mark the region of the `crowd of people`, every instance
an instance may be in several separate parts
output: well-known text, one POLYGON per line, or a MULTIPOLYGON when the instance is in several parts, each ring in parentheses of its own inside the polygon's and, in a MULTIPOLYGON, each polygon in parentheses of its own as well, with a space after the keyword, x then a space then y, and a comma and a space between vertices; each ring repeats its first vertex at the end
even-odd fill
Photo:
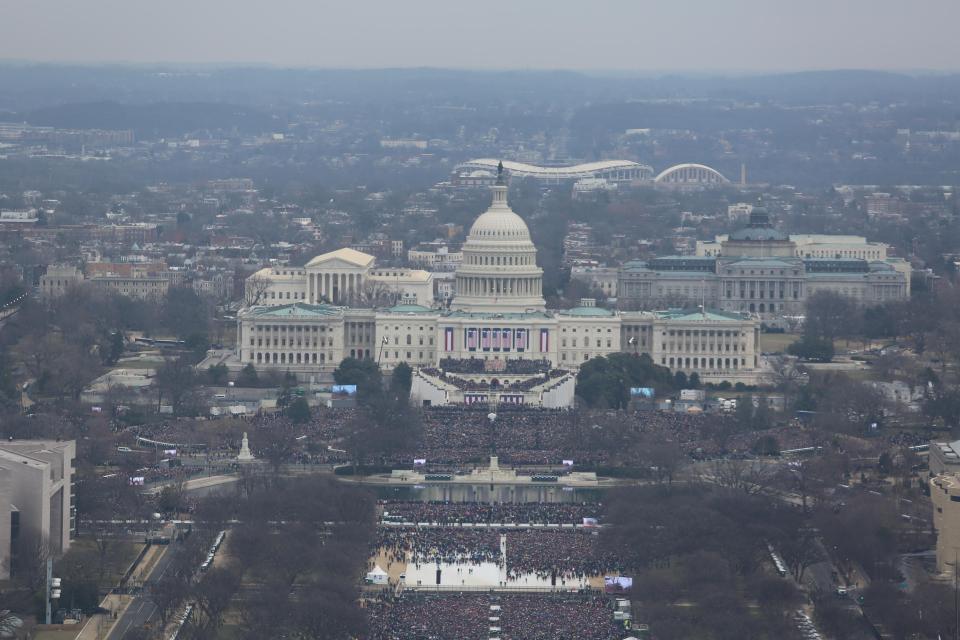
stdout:
MULTIPOLYGON (((424 411, 422 444, 417 454, 432 463, 460 463, 483 460, 494 446, 502 461, 514 464, 543 465, 559 465, 563 459, 573 459, 580 464, 607 464, 618 451, 602 445, 595 432, 603 428, 570 411, 537 409, 507 412, 498 410, 495 420, 489 420, 487 408, 442 407, 424 411)), ((744 434, 742 439, 728 438, 726 444, 716 437, 719 432, 735 432, 731 417, 650 411, 619 414, 618 418, 629 436, 677 443, 683 453, 693 458, 716 457, 730 450, 732 444, 740 450, 749 451, 757 434, 744 434)))
POLYGON ((887 439, 889 443, 895 446, 908 447, 915 447, 929 444, 937 435, 933 430, 927 430, 919 432, 907 432, 901 430, 894 434, 890 435, 887 439))
POLYGON ((366 608, 369 624, 368 640, 426 640, 439 639, 485 640, 489 638, 490 597, 486 595, 456 594, 442 595, 420 595, 411 593, 396 601, 386 597, 366 601, 366 608))
POLYGON ((519 595, 511 594, 498 597, 501 632, 499 637, 503 640, 553 640, 572 637, 584 640, 618 640, 624 637, 624 629, 614 621, 610 600, 600 595, 519 595))
POLYGON ((502 563, 502 557, 499 532, 485 529, 443 528, 393 528, 379 527, 374 543, 375 549, 387 554, 388 562, 405 562, 416 564, 428 564, 438 562, 452 564, 476 564, 484 562, 502 563))
POLYGON ((603 574, 619 568, 616 558, 602 553, 599 547, 598 533, 586 530, 531 530, 506 531, 506 563, 508 575, 512 580, 524 575, 533 574, 542 579, 555 579, 557 584, 570 580, 603 574))
POLYGON ((501 382, 495 376, 503 374, 493 374, 489 381, 485 379, 478 380, 468 379, 437 369, 430 368, 422 370, 427 374, 431 375, 463 391, 487 391, 493 389, 504 391, 527 391, 539 385, 546 383, 551 379, 548 374, 537 375, 514 381, 505 380, 501 382))
POLYGON ((616 558, 601 551, 597 531, 588 529, 566 530, 524 529, 516 530, 478 529, 454 527, 394 527, 380 526, 377 531, 373 552, 384 553, 387 563, 404 562, 414 565, 440 563, 456 565, 472 565, 487 562, 492 562, 505 568, 509 580, 518 582, 528 575, 561 586, 567 582, 599 575, 622 569, 616 558), (501 550, 501 537, 506 545, 501 550))
POLYGON ((490 628, 499 628, 499 637, 505 640, 553 640, 570 637, 586 640, 618 640, 624 636, 624 629, 614 621, 612 604, 609 598, 595 594, 482 594, 467 594, 457 593, 441 595, 408 593, 395 600, 387 596, 365 601, 370 629, 368 640, 401 640, 486 639, 496 636, 490 628))
MULTIPOLYGON (((648 411, 627 412, 599 416, 566 410, 535 409, 502 405, 493 410, 485 406, 436 407, 423 410, 421 417, 422 428, 418 440, 408 450, 396 451, 378 458, 382 463, 396 467, 409 466, 414 458, 426 459, 428 465, 466 466, 484 462, 494 449, 502 462, 511 465, 559 466, 564 459, 574 459, 577 465, 599 466, 623 461, 624 447, 602 437, 610 425, 615 425, 626 442, 650 441, 675 443, 683 456, 699 460, 751 452, 760 438, 773 439, 781 450, 815 446, 818 435, 814 430, 797 426, 786 426, 758 432, 745 431, 737 426, 735 417, 728 415, 648 411)), ((303 464, 345 463, 351 461, 344 442, 351 424, 360 409, 342 408, 317 408, 307 423, 294 423, 280 414, 258 416, 242 426, 249 432, 253 454, 263 458, 262 447, 278 434, 284 433, 298 439, 286 454, 288 463, 303 464)), ((198 433, 192 423, 171 421, 141 428, 144 436, 165 442, 178 443, 202 441, 206 446, 198 451, 211 460, 235 457, 239 442, 239 428, 229 434, 210 432, 198 433)), ((921 437, 913 434, 897 434, 895 444, 923 443, 921 437)))
MULTIPOLYGON (((451 358, 442 358, 439 363, 439 369, 448 373, 471 374, 481 374, 489 371, 489 361, 479 358, 465 358, 461 359, 451 358)), ((550 361, 545 359, 511 359, 502 363, 502 369, 496 373, 519 375, 532 375, 546 372, 550 370, 550 361)))
POLYGON ((451 502, 387 501, 382 503, 383 519, 392 521, 445 524, 464 523, 566 524, 582 524, 585 518, 599 519, 602 512, 602 504, 594 503, 498 503, 494 504, 474 502, 455 503, 451 502))

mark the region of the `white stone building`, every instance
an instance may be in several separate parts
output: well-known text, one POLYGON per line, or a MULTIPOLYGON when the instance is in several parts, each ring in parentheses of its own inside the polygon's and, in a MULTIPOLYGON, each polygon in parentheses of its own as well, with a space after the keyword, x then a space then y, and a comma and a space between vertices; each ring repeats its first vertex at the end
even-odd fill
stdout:
POLYGON ((630 261, 620 267, 618 282, 618 299, 624 307, 645 309, 714 307, 728 312, 749 313, 772 325, 782 324, 787 317, 804 315, 807 299, 819 291, 832 291, 854 299, 859 304, 870 305, 908 298, 910 293, 910 264, 901 259, 887 257, 886 245, 869 243, 863 238, 852 236, 789 235, 773 227, 765 209, 755 206, 748 225, 713 243, 697 243, 697 256, 665 256, 646 261, 630 261))
POLYGON ((65 552, 69 548, 74 525, 74 513, 72 501, 73 462, 76 450, 75 441, 15 440, 0 443, 0 580, 9 577, 11 554, 19 541, 31 546, 35 544, 46 544, 54 558, 65 552))
POLYGON ((389 300, 430 306, 433 300, 432 274, 424 270, 397 268, 376 268, 374 256, 347 247, 315 257, 303 267, 277 266, 263 268, 248 278, 245 285, 246 300, 249 305, 278 306, 300 301, 315 304, 325 303, 343 305, 367 306, 389 300))
MULTIPOLYGON (((519 385, 526 365, 509 364, 529 360, 542 369, 574 371, 588 359, 620 352, 649 354, 657 364, 699 375, 704 382, 759 383, 761 371, 757 360, 758 322, 739 313, 703 312, 657 312, 625 313, 597 307, 592 299, 584 299, 576 309, 548 310, 542 294, 542 274, 526 223, 507 204, 507 187, 501 182, 492 187, 493 205, 473 223, 462 250, 464 260, 455 273, 456 293, 448 308, 434 307, 416 287, 430 279, 402 269, 374 269, 372 256, 349 250, 336 251, 311 260, 305 268, 278 267, 262 270, 247 280, 247 287, 266 284, 260 303, 249 306, 238 313, 238 345, 233 370, 247 365, 293 372, 303 380, 321 380, 346 357, 374 359, 387 371, 403 361, 422 370, 419 375, 425 380, 442 363, 467 362, 480 368, 477 384, 491 381, 484 371, 514 371, 497 377, 519 385), (390 286, 394 294, 387 304, 359 308, 349 304, 370 281, 390 286)), ((534 390, 514 388, 505 401, 550 403, 573 398, 562 378, 550 379, 534 390)), ((471 395, 435 379, 422 383, 446 399, 471 395)))
POLYGON ((71 287, 83 282, 84 278, 83 273, 76 267, 72 265, 50 265, 45 274, 41 276, 39 282, 41 299, 50 300, 58 297, 62 295, 71 287))

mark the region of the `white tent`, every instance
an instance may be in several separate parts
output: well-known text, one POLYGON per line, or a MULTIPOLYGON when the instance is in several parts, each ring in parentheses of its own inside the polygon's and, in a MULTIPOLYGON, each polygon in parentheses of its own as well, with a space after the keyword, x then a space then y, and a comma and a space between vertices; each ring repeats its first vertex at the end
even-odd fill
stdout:
POLYGON ((366 582, 370 584, 388 584, 388 574, 383 569, 376 565, 373 570, 369 571, 366 575, 366 582))

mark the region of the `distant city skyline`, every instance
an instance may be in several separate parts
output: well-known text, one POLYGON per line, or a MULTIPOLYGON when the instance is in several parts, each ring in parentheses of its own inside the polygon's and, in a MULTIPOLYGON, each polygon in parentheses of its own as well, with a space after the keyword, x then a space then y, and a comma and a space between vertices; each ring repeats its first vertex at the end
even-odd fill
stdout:
POLYGON ((960 20, 960 3, 944 0, 905 3, 888 0, 809 0, 801 4, 761 0, 688 0, 666 4, 633 0, 600 0, 591 4, 541 0, 477 5, 436 0, 344 2, 284 0, 262 3, 245 0, 170 0, 160 3, 137 0, 98 0, 73 4, 58 0, 33 0, 7 4, 0 26, 0 60, 75 63, 191 64, 353 68, 430 67, 477 69, 566 69, 586 71, 726 71, 755 72, 835 69, 956 70, 960 45, 952 27, 960 20))

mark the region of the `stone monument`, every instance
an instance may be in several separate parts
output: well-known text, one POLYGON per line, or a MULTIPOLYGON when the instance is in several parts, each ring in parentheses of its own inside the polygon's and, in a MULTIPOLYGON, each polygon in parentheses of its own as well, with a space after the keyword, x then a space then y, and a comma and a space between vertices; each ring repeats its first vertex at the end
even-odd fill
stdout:
POLYGON ((244 431, 242 439, 241 449, 237 457, 237 462, 252 462, 254 459, 254 457, 250 451, 249 446, 248 437, 246 432, 244 431))

